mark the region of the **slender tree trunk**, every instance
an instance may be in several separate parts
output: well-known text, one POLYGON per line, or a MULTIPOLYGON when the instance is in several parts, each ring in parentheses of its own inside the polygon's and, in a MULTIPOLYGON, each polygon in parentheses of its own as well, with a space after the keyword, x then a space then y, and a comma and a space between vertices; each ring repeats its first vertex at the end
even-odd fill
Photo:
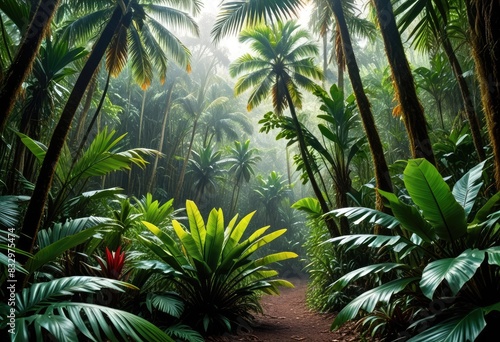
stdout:
POLYGON ((490 141, 492 147, 495 172, 494 174, 496 190, 500 189, 500 35, 498 31, 500 26, 500 2, 497 0, 490 1, 482 0, 465 0, 466 4, 471 38, 473 54, 480 86, 483 108, 486 120, 490 141))
MULTIPOLYGON (((38 231, 41 224, 44 210, 48 195, 53 179, 58 161, 76 111, 88 85, 106 50, 116 30, 122 24, 123 14, 121 8, 117 7, 94 46, 92 51, 78 78, 63 110, 58 123, 54 131, 33 192, 25 216, 17 247, 28 252, 32 252, 38 231)), ((20 255, 23 261, 27 260, 20 255)))
POLYGON ((326 30, 323 34, 321 38, 322 38, 323 58, 323 73, 325 76, 324 80, 322 82, 322 87, 326 89, 326 77, 328 69, 328 30, 326 30))
POLYGON ((346 61, 344 50, 342 44, 342 36, 340 30, 339 24, 337 22, 335 26, 336 38, 335 44, 336 54, 337 66, 338 82, 337 86, 343 93, 345 88, 344 83, 344 73, 346 61))
MULTIPOLYGON (((288 91, 285 91, 285 95, 288 103, 293 122, 297 131, 297 139, 299 143, 299 148, 308 177, 316 197, 324 214, 328 213, 330 210, 320 189, 317 183, 309 161, 308 155, 307 148, 300 123, 297 117, 294 106, 293 101, 288 91)), ((343 232, 339 230, 339 228, 331 216, 327 215, 324 219, 331 237, 337 237, 344 234, 349 234, 349 232, 343 232)))
MULTIPOLYGON (((339 26, 345 58, 349 75, 364 129, 366 133, 373 161, 376 184, 377 188, 388 192, 392 192, 392 183, 382 144, 377 130, 369 101, 364 90, 357 63, 355 57, 349 33, 345 19, 340 0, 332 0, 332 10, 339 26)), ((390 212, 387 208, 383 206, 382 199, 376 191, 377 198, 376 203, 377 210, 385 212, 390 212)))
POLYGON ((435 159, 427 129, 427 124, 423 109, 417 96, 414 79, 409 66, 399 32, 396 23, 391 2, 390 0, 372 0, 375 6, 388 60, 391 68, 395 89, 396 96, 403 112, 403 117, 409 139, 411 153, 413 158, 424 158, 435 165, 435 159))
POLYGON ((141 141, 143 125, 143 120, 145 108, 146 96, 146 90, 143 91, 141 109, 139 121, 138 143, 138 146, 141 147, 141 141))
POLYGON ((77 126, 75 132, 74 141, 81 141, 84 130, 86 118, 92 104, 92 100, 97 86, 97 80, 98 68, 94 75, 88 88, 85 101, 81 112, 79 117, 77 126))
POLYGON ((483 141, 481 135, 481 131, 478 117, 473 105, 472 98, 469 88, 463 74, 461 66, 450 41, 447 35, 443 33, 442 38, 442 45, 450 63, 459 87, 462 99, 464 103, 464 107, 471 131, 471 133, 477 154, 480 162, 486 159, 486 154, 485 154, 483 141))
POLYGON ((60 0, 41 0, 23 37, 18 51, 5 76, 1 81, 0 88, 0 134, 2 134, 7 122, 7 120, 14 105, 21 88, 22 84, 30 72, 42 41, 48 29, 60 3, 60 0))
POLYGON ((176 190, 174 198, 178 200, 181 193, 181 190, 183 185, 189 157, 191 153, 195 135, 198 121, 200 114, 198 114, 193 123, 193 127, 191 137, 189 142, 188 149, 187 153, 184 159, 179 179, 178 181, 176 190))
POLYGON ((163 149, 164 142, 168 119, 168 115, 170 111, 171 105, 171 98, 174 86, 174 81, 167 90, 167 96, 165 113, 162 121, 162 125, 160 139, 158 145, 158 154, 156 154, 154 164, 153 162, 152 174, 149 181, 147 188, 148 192, 152 193, 152 189, 155 183, 155 180, 157 173, 158 162, 163 149))

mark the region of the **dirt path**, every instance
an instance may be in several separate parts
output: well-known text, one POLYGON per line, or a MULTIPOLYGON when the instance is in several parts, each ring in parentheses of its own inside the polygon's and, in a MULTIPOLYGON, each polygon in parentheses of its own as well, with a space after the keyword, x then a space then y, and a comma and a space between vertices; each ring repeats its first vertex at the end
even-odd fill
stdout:
POLYGON ((236 336, 226 336, 211 340, 219 342, 240 341, 285 342, 289 341, 342 342, 358 341, 358 335, 352 332, 352 326, 347 326, 336 332, 331 332, 329 329, 333 319, 333 315, 323 314, 313 312, 308 309, 305 303, 305 295, 307 287, 306 280, 294 278, 290 280, 296 287, 292 289, 281 289, 281 296, 264 296, 261 302, 265 314, 256 317, 255 325, 251 327, 246 331, 242 331, 236 336))

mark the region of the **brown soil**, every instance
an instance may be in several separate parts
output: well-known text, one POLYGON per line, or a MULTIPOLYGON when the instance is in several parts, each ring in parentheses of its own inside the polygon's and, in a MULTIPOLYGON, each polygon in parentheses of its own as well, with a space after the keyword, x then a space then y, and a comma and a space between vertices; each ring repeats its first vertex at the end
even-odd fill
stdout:
POLYGON ((307 306, 305 295, 307 287, 307 280, 295 278, 290 280, 295 286, 295 288, 287 288, 281 289, 280 296, 264 296, 261 301, 264 313, 256 316, 256 320, 252 326, 242 330, 235 336, 226 336, 208 339, 209 341, 220 342, 245 341, 280 342, 294 341, 337 342, 346 342, 359 341, 359 335, 353 331, 352 325, 347 324, 340 329, 334 332, 329 331, 330 326, 333 321, 334 315, 330 314, 323 314, 311 311, 307 306))

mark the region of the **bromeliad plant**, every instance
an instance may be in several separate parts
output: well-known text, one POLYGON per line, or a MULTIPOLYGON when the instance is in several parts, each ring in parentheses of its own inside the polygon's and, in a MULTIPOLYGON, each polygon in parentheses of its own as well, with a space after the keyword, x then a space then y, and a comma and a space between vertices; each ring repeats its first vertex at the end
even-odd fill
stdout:
POLYGON ((184 228, 177 220, 172 221, 174 231, 180 243, 152 223, 142 222, 154 236, 142 235, 138 237, 159 259, 138 262, 135 267, 154 270, 164 278, 169 279, 175 284, 175 289, 184 300, 185 310, 184 321, 193 324, 196 329, 206 334, 219 334, 225 332, 233 332, 239 327, 247 324, 252 317, 251 312, 259 312, 258 293, 278 294, 278 286, 293 287, 287 280, 274 279, 278 272, 265 267, 269 264, 296 257, 294 252, 281 252, 272 254, 253 260, 252 257, 257 250, 285 233, 286 228, 266 234, 269 226, 258 229, 246 239, 242 239, 253 215, 249 214, 237 222, 238 214, 225 226, 222 209, 211 211, 206 224, 194 202, 186 201, 186 208, 189 224, 189 229, 184 228))
MULTIPOLYGON (((371 235, 367 234, 343 236, 328 241, 352 249, 369 247, 379 249, 394 261, 374 264, 349 272, 331 285, 334 289, 339 290, 365 276, 379 277, 379 286, 365 292, 343 308, 332 324, 332 329, 336 329, 345 322, 353 319, 362 312, 369 314, 381 306, 387 306, 394 297, 404 299, 413 306, 413 315, 408 323, 409 329, 401 335, 412 336, 408 341, 414 342, 429 341, 463 341, 488 340, 488 334, 494 320, 498 320, 500 309, 500 214, 498 207, 500 192, 492 197, 470 218, 482 184, 481 180, 484 163, 479 164, 462 177, 451 190, 433 165, 423 159, 409 160, 404 172, 404 183, 408 194, 399 198, 393 193, 379 191, 393 212, 392 216, 367 208, 345 208, 332 211, 335 215, 348 217, 353 223, 368 222, 392 229, 394 236, 371 235)), ((379 331, 384 327, 377 323, 379 331)))

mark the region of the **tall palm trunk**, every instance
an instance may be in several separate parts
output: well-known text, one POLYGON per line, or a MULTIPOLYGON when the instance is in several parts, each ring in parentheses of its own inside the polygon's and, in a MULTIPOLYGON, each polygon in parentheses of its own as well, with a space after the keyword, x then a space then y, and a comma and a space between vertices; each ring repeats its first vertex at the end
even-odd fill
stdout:
POLYGON ((465 0, 466 4, 474 59, 481 91, 483 107, 487 124, 490 141, 492 147, 495 170, 495 180, 496 190, 500 189, 500 34, 497 33, 500 26, 500 2, 497 0, 490 1, 482 0, 465 0))
POLYGON ((171 99, 174 86, 174 81, 167 90, 167 96, 165 113, 163 119, 162 123, 160 139, 158 143, 157 151, 160 153, 156 154, 152 169, 152 174, 149 181, 147 188, 148 192, 152 193, 152 189, 155 183, 157 172, 157 168, 159 159, 163 149, 164 142, 168 119, 168 115, 170 111, 171 105, 171 99))
POLYGON ((139 120, 138 142, 138 144, 139 148, 141 145, 141 141, 143 125, 144 115, 146 99, 146 90, 144 90, 143 93, 141 106, 141 110, 139 120))
POLYGON ((85 124, 87 115, 91 107, 92 103, 93 96, 97 87, 97 81, 98 69, 97 69, 89 85, 83 107, 79 116, 78 122, 76 127, 74 136, 73 141, 81 141, 84 133, 85 124))
POLYGON ((342 38, 339 25, 337 21, 335 25, 335 30, 336 34, 335 35, 336 39, 335 44, 337 66, 338 82, 337 87, 344 93, 344 73, 346 61, 345 54, 342 44, 342 38))
POLYGON ((1 81, 0 88, 0 134, 3 132, 9 116, 21 89, 22 84, 30 72, 42 41, 46 33, 49 28, 54 15, 56 12, 61 0, 41 0, 24 35, 18 51, 5 76, 1 81))
MULTIPOLYGON (((40 170, 39 175, 26 212, 17 247, 25 251, 32 252, 37 234, 42 220, 44 209, 55 172, 58 161, 76 111, 94 74, 117 28, 121 25, 124 18, 121 8, 117 7, 114 11, 111 17, 93 48, 93 49, 78 78, 63 110, 53 133, 50 143, 40 170)), ((129 11, 127 18, 132 14, 129 11)))
POLYGON ((200 116, 200 114, 198 114, 193 123, 192 133, 190 139, 187 153, 184 159, 179 179, 178 181, 174 198, 178 200, 181 193, 181 190, 184 182, 187 166, 192 149, 193 144, 197 126, 198 120, 200 116))
MULTIPOLYGON (((286 89, 285 94, 293 121, 297 132, 297 139, 299 143, 299 148, 308 177, 316 197, 324 214, 328 213, 330 209, 317 183, 309 160, 307 148, 300 123, 297 117, 294 104, 290 94, 286 89)), ((325 222, 331 237, 336 237, 350 233, 347 231, 341 231, 331 216, 325 216, 325 222)))
MULTIPOLYGON (((377 188, 385 191, 392 192, 392 184, 389 171, 380 137, 376 128, 375 121, 371 110, 369 101, 364 90, 357 63, 355 57, 349 33, 340 0, 332 0, 331 3, 333 12, 340 31, 343 49, 349 75, 364 129, 366 133, 371 153, 374 169, 376 184, 377 188)), ((387 208, 384 207, 380 195, 376 192, 377 197, 376 206, 378 210, 387 212, 387 208)))
POLYGON ((391 68, 394 83, 396 96, 403 112, 403 120, 408 134, 411 152, 413 158, 424 158, 435 165, 435 158, 433 152, 431 143, 427 129, 427 124, 423 109, 417 96, 414 79, 409 66, 395 19, 391 2, 390 0, 372 0, 375 6, 388 60, 391 68))
POLYGON ((480 162, 486 159, 486 155, 484 150, 484 146, 481 134, 480 126, 478 117, 473 105, 472 99, 469 88, 463 74, 462 68, 456 55, 450 40, 446 33, 442 33, 442 45, 450 63, 459 88, 464 105, 465 112, 468 120, 474 145, 480 162))

